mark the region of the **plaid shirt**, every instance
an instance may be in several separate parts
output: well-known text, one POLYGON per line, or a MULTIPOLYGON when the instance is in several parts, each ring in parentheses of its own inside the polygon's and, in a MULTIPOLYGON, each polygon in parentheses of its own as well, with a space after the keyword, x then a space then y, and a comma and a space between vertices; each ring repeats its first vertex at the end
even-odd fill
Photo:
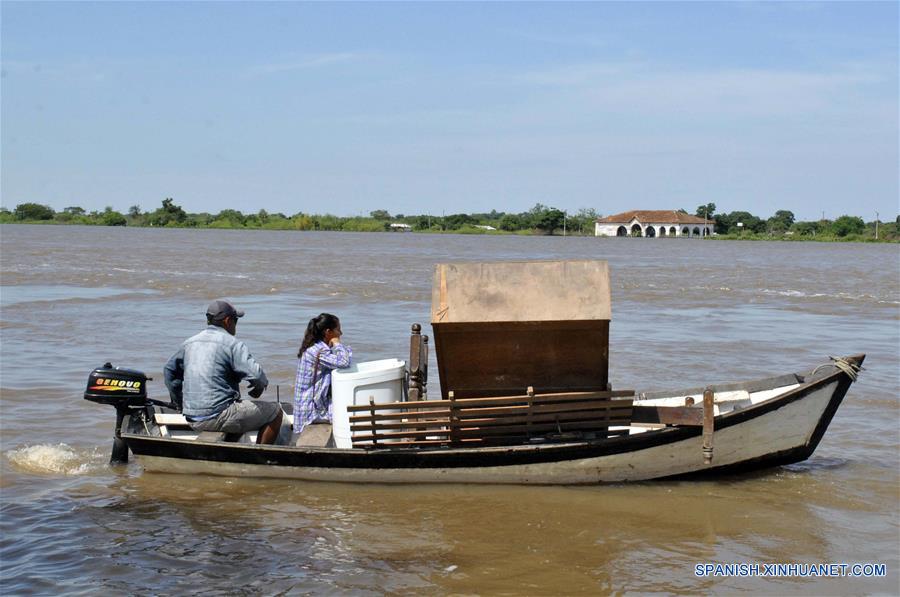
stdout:
POLYGON ((308 348, 299 360, 295 381, 293 431, 299 433, 308 425, 318 420, 332 420, 331 381, 331 370, 349 367, 351 363, 352 347, 340 344, 330 348, 325 342, 320 341, 308 348), (318 358, 318 372, 316 365, 318 358))

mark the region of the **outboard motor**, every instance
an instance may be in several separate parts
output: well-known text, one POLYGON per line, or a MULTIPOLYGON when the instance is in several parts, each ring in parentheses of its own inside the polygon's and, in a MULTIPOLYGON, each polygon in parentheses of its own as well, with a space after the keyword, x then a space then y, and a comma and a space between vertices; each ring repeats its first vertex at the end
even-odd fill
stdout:
POLYGON ((151 379, 142 372, 136 370, 114 367, 108 362, 101 367, 94 370, 90 373, 84 395, 84 399, 101 404, 109 404, 116 408, 116 423, 114 435, 114 440, 110 464, 128 463, 128 448, 121 436, 121 426, 126 415, 145 408, 150 404, 161 404, 147 398, 146 382, 151 379))

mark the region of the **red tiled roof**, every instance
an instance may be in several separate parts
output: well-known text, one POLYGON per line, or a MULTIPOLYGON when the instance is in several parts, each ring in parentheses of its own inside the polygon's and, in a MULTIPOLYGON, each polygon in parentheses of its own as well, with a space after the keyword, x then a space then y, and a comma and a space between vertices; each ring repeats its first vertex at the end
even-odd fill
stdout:
POLYGON ((635 219, 645 224, 651 223, 666 224, 674 223, 683 224, 694 224, 713 223, 712 219, 704 220, 704 218, 694 216, 673 210, 634 210, 598 219, 597 223, 628 223, 635 219))

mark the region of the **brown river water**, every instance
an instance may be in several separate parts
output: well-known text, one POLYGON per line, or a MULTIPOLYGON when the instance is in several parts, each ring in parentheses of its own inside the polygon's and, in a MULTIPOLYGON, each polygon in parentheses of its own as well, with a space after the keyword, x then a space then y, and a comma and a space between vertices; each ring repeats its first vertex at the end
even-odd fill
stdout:
MULTIPOLYGON (((140 229, 8 225, 0 227, 0 591, 4 594, 386 594, 590 594, 627 593, 896 594, 900 589, 900 245, 738 242, 693 240, 140 229), (323 310, 338 314, 357 361, 406 356, 410 323, 428 323, 432 268, 439 261, 598 258, 610 261, 613 301, 610 378, 615 387, 640 391, 704 385, 809 369, 831 356, 867 352, 866 364, 813 457, 800 464, 712 481, 672 481, 590 487, 428 486, 352 485, 143 473, 138 459, 119 469, 107 466, 115 412, 81 398, 89 371, 107 360, 151 374, 151 397, 165 398, 161 367, 180 342, 203 327, 206 303, 214 297, 227 296, 248 313, 237 329, 285 398, 290 396, 296 350, 307 319, 323 310), (708 563, 885 564, 885 576, 841 578, 697 576, 695 566, 708 563)), ((436 366, 432 363, 431 392, 437 392, 436 366)))

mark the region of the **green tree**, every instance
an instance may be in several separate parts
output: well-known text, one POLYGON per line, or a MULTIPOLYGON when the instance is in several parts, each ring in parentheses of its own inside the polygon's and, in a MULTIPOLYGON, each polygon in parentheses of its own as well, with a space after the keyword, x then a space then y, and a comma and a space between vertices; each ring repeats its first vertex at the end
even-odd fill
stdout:
POLYGON ((207 226, 213 222, 215 218, 213 215, 206 212, 202 212, 198 213, 192 213, 188 214, 186 219, 180 224, 186 227, 203 227, 207 226))
POLYGON ((228 227, 243 227, 247 219, 240 211, 231 209, 226 209, 219 212, 215 217, 213 224, 219 223, 219 226, 228 227))
POLYGON ((135 226, 143 225, 144 221, 144 215, 139 205, 131 205, 126 214, 125 213, 128 224, 135 226))
POLYGON ((564 214, 561 210, 554 208, 549 208, 539 216, 534 223, 536 228, 552 235, 554 230, 561 228, 563 226, 564 214))
POLYGON ((381 209, 379 210, 375 210, 369 213, 371 217, 377 220, 390 220, 392 215, 386 210, 381 209))
POLYGON ((13 212, 17 220, 50 220, 54 218, 55 212, 50 206, 34 203, 23 203, 16 206, 13 212))
POLYGON ((844 237, 850 234, 861 234, 865 228, 865 223, 860 217, 844 215, 835 220, 832 224, 831 227, 834 234, 840 237, 844 237))
POLYGON ((447 230, 457 230, 466 225, 474 225, 478 224, 478 220, 471 215, 459 213, 461 214, 454 214, 444 217, 444 225, 447 230))
POLYGON ((357 217, 344 219, 341 229, 346 231, 361 232, 382 232, 388 229, 390 223, 380 219, 357 217))
POLYGON ((294 215, 290 218, 292 228, 296 230, 316 230, 316 223, 311 216, 304 214, 301 212, 294 215))
POLYGON ((712 220, 716 210, 716 204, 712 202, 698 206, 695 215, 698 217, 702 217, 707 219, 712 220))
POLYGON ((187 213, 179 206, 175 204, 173 198, 167 198, 162 201, 162 206, 149 215, 149 223, 153 226, 167 226, 184 224, 188 218, 187 213))
POLYGON ((292 221, 279 212, 274 214, 269 214, 266 220, 261 226, 267 229, 284 230, 292 228, 292 221))
POLYGON ((84 209, 77 206, 70 206, 55 214, 55 220, 65 223, 71 223, 74 221, 85 223, 89 223, 84 209))
POLYGON ((102 225, 109 226, 127 226, 127 221, 124 215, 119 212, 113 210, 111 206, 107 206, 102 214, 99 214, 98 220, 102 225))
MULTIPOLYGON (((345 219, 339 217, 331 214, 326 214, 324 215, 316 215, 312 216, 314 225, 314 229, 319 230, 339 231, 344 229, 345 219)), ((377 222, 383 226, 385 222, 377 222)))
POLYGON ((778 210, 768 221, 768 225, 771 230, 778 232, 783 232, 791 228, 795 219, 793 212, 786 210, 778 210))
POLYGON ((799 221, 801 222, 796 222, 791 226, 794 232, 802 236, 813 236, 820 232, 821 228, 819 222, 811 221, 799 221))
POLYGON ((521 214, 522 221, 525 226, 533 228, 537 228, 537 223, 549 209, 547 206, 541 203, 536 203, 528 212, 521 214))
POLYGON ((522 218, 516 214, 505 214, 500 218, 499 225, 499 229, 506 231, 515 231, 523 228, 522 218))
POLYGON ((736 225, 742 223, 744 232, 749 233, 761 233, 766 231, 766 222, 746 211, 736 211, 731 213, 717 215, 715 219, 715 231, 720 234, 738 234, 742 228, 736 225))
POLYGON ((592 233, 594 229, 595 221, 601 217, 599 213, 592 208, 582 208, 577 213, 577 214, 569 218, 569 225, 570 229, 576 230, 580 233, 592 233))

